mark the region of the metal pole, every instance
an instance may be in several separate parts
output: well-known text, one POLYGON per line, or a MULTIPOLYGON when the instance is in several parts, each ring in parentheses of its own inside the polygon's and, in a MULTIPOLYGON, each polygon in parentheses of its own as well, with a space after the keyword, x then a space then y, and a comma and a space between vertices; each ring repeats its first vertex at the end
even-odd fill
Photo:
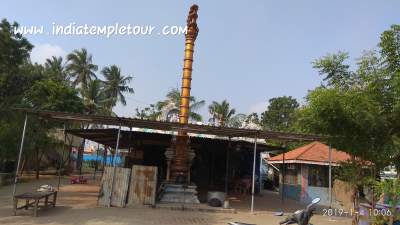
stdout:
POLYGON ((103 174, 105 169, 105 168, 107 165, 107 156, 108 146, 104 145, 103 160, 103 174))
POLYGON ((96 159, 94 171, 93 177, 94 181, 96 178, 96 174, 98 166, 98 157, 100 144, 98 143, 97 149, 96 152, 96 159))
POLYGON ((283 159, 282 174, 282 186, 281 201, 283 204, 284 200, 285 184, 285 158, 286 146, 284 146, 283 155, 283 159))
POLYGON ((226 153, 226 166, 225 183, 225 192, 227 196, 228 194, 228 185, 229 169, 229 160, 231 145, 231 138, 229 137, 228 147, 226 153))
MULTIPOLYGON (((131 159, 130 157, 133 155, 131 155, 132 151, 132 142, 133 136, 132 127, 130 127, 129 139, 128 150, 129 159, 131 159)), ((132 167, 132 163, 131 165, 132 161, 130 160, 129 161, 127 157, 124 163, 124 167, 132 167)))
POLYGON ((262 171, 264 159, 262 157, 262 153, 261 153, 259 154, 258 154, 260 159, 259 166, 259 175, 258 179, 259 183, 259 191, 261 192, 262 189, 263 191, 262 173, 264 171, 262 171))
POLYGON ((25 118, 24 123, 22 136, 20 146, 18 159, 16 171, 14 182, 13 192, 12 196, 14 200, 14 198, 16 191, 16 187, 18 180, 18 178, 20 163, 22 155, 23 147, 25 137, 27 122, 28 116, 29 115, 25 114, 25 118))
POLYGON ((63 150, 60 160, 58 171, 58 181, 57 190, 59 190, 61 179, 61 168, 63 167, 64 161, 63 163, 64 158, 64 154, 66 143, 66 136, 67 138, 66 130, 66 126, 64 123, 64 141, 63 150))
POLYGON ((253 160, 253 166, 252 183, 252 191, 251 208, 251 213, 253 213, 254 209, 254 202, 255 186, 255 175, 256 159, 257 143, 257 137, 256 135, 254 139, 254 143, 253 160))
MULTIPOLYGON (((68 172, 70 172, 71 166, 71 159, 72 147, 72 143, 74 138, 72 137, 70 137, 68 141, 69 141, 68 149, 67 162, 67 166, 68 172)), ((67 138, 68 140, 68 137, 67 138)))
MULTIPOLYGON (((116 164, 114 161, 113 166, 113 172, 111 180, 111 189, 109 198, 108 207, 111 207, 112 194, 114 186, 114 179, 116 172, 116 164)), ((118 131, 116 147, 115 154, 113 155, 117 155, 118 153, 119 144, 120 136, 121 126, 120 124, 118 131)))
POLYGON ((329 205, 330 209, 332 205, 332 149, 330 144, 329 146, 329 205))
MULTIPOLYGON (((83 138, 82 143, 82 150, 78 149, 77 161, 77 165, 79 168, 79 174, 81 177, 82 173, 83 159, 83 158, 85 146, 86 140, 87 139, 83 138)), ((84 124, 82 124, 83 129, 86 130, 84 124)))

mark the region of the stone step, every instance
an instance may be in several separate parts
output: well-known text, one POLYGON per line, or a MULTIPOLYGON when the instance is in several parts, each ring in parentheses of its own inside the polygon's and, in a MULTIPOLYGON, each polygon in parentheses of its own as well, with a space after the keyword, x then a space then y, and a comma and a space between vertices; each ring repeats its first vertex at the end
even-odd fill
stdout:
POLYGON ((165 184, 164 187, 164 191, 162 196, 160 202, 165 202, 186 203, 193 203, 197 204, 201 202, 198 200, 197 193, 198 193, 196 190, 197 186, 193 185, 187 185, 189 186, 178 184, 165 184))

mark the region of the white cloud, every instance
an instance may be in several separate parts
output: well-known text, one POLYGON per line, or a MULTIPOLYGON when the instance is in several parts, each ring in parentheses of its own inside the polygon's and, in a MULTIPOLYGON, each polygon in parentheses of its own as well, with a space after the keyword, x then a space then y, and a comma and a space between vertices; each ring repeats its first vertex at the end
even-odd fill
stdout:
POLYGON ((254 104, 250 106, 248 114, 249 113, 254 113, 252 112, 260 113, 264 112, 266 110, 269 103, 266 101, 264 102, 259 102, 254 104))
POLYGON ((57 45, 53 45, 49 44, 45 43, 47 44, 39 44, 34 47, 31 53, 31 61, 34 62, 41 64, 43 64, 46 60, 47 59, 52 57, 53 56, 59 57, 60 56, 64 57, 66 54, 66 53, 61 47, 57 45))

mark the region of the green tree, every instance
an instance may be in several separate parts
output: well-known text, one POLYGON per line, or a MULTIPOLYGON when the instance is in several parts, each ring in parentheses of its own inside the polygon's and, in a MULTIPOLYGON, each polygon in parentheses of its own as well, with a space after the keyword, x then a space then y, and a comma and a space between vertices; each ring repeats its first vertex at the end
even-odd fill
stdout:
MULTIPOLYGON (((77 90, 71 87, 64 82, 57 81, 52 79, 43 79, 35 82, 32 86, 25 94, 25 104, 35 109, 56 111, 71 112, 76 112, 80 113, 83 112, 84 106, 82 100, 78 95, 77 90)), ((24 147, 24 158, 34 158, 34 165, 36 172, 36 178, 39 179, 39 171, 41 162, 44 156, 47 156, 49 151, 55 149, 59 146, 59 142, 49 135, 56 128, 61 126, 61 124, 54 121, 50 121, 35 117, 30 117, 29 122, 29 126, 26 137, 26 144, 24 147)))
POLYGON ((141 119, 154 120, 159 120, 159 119, 162 114, 157 108, 154 104, 150 104, 150 106, 143 109, 136 108, 136 113, 135 118, 141 119))
POLYGON ((0 24, 0 100, 0 109, 5 110, 15 103, 20 101, 24 92, 29 88, 30 78, 23 69, 23 65, 29 63, 29 54, 33 47, 33 45, 24 37, 20 34, 14 32, 14 28, 18 28, 19 24, 15 22, 11 24, 5 19, 3 19, 0 24))
MULTIPOLYGON (((169 91, 166 95, 166 99, 162 101, 157 102, 156 104, 157 110, 166 112, 167 113, 172 110, 177 110, 179 111, 181 96, 179 89, 175 88, 169 91)), ((190 97, 189 113, 189 117, 191 120, 198 121, 202 121, 202 116, 195 111, 197 111, 206 104, 204 100, 199 101, 193 96, 190 97)))
POLYGON ((275 131, 289 131, 294 123, 295 113, 299 106, 299 104, 296 99, 295 99, 290 96, 284 96, 280 97, 273 98, 269 100, 269 105, 266 111, 261 114, 261 124, 263 128, 268 130, 275 131))
POLYGON ((390 29, 385 31, 381 34, 381 39, 379 45, 381 54, 386 67, 391 73, 398 73, 400 70, 400 25, 392 25, 390 29))
POLYGON ((52 56, 52 58, 48 59, 46 59, 46 61, 44 65, 46 71, 48 75, 51 79, 54 79, 61 82, 65 82, 69 80, 68 79, 67 73, 65 68, 65 64, 62 57, 58 57, 52 56))
POLYGON ((5 113, 1 116, 0 131, 0 170, 2 170, 1 165, 6 161, 11 161, 15 159, 17 154, 18 145, 20 137, 19 135, 22 131, 21 127, 22 121, 21 115, 18 115, 10 113, 5 113))
POLYGON ((83 108, 83 103, 76 90, 62 83, 57 82, 52 80, 42 80, 34 83, 26 95, 26 99, 30 106, 37 109, 46 110, 68 112, 82 112, 83 108))
MULTIPOLYGON (((350 71, 348 65, 344 64, 347 54, 340 54, 336 56, 324 57, 314 62, 314 66, 329 84, 311 91, 307 97, 307 104, 298 112, 300 127, 305 131, 327 135, 331 144, 337 148, 349 152, 353 157, 352 162, 356 169, 349 170, 350 177, 358 181, 353 184, 354 189, 362 181, 361 166, 357 164, 357 160, 367 160, 374 163, 377 171, 392 163, 400 169, 400 154, 398 138, 400 125, 398 118, 400 118, 399 103, 399 79, 398 53, 400 49, 399 31, 396 26, 392 26, 390 30, 383 32, 379 46, 379 54, 375 51, 365 52, 357 61, 357 71, 350 71)), ((356 197, 352 201, 357 202, 356 197)))
POLYGON ((24 98, 24 94, 29 88, 34 79, 34 77, 25 72, 29 72, 28 68, 34 67, 29 64, 30 51, 32 50, 33 46, 27 39, 20 34, 14 32, 19 25, 15 22, 11 23, 4 19, 0 22, 0 171, 2 166, 3 162, 15 159, 18 140, 20 137, 21 126, 23 118, 18 114, 11 110, 11 107, 22 104, 20 103, 24 98))
POLYGON ((90 115, 106 115, 108 112, 109 99, 107 99, 106 95, 104 92, 104 83, 100 80, 96 80, 89 81, 88 87, 83 93, 85 97, 84 100, 85 112, 90 115))
POLYGON ((381 61, 384 72, 384 74, 381 78, 376 92, 381 92, 382 96, 380 99, 384 105, 383 109, 391 124, 392 124, 392 129, 391 133, 396 152, 393 160, 396 166, 398 173, 398 178, 400 178, 400 143, 396 140, 400 139, 400 119, 400 25, 392 25, 388 30, 384 31, 381 35, 380 41, 378 45, 380 47, 381 61))
POLYGON ((329 54, 323 57, 318 59, 313 62, 313 68, 317 69, 320 75, 324 76, 323 80, 326 82, 327 86, 331 86, 339 88, 349 88, 353 83, 354 74, 349 71, 350 65, 344 63, 349 57, 348 53, 339 51, 337 54, 329 54))
POLYGON ((233 116, 236 112, 236 110, 232 108, 230 108, 230 105, 227 100, 223 100, 221 103, 214 101, 212 103, 209 107, 209 112, 213 121, 214 122, 220 126, 223 126, 221 127, 228 125, 229 121, 233 116))
POLYGON ((370 187, 374 190, 374 194, 377 199, 382 198, 386 199, 389 206, 389 208, 381 214, 377 215, 373 215, 372 225, 377 225, 384 224, 393 225, 395 221, 400 219, 400 216, 396 208, 400 203, 400 179, 387 179, 379 181, 375 179, 371 179, 368 183, 370 187))
POLYGON ((72 85, 75 87, 79 86, 81 90, 81 94, 87 88, 90 81, 97 78, 95 73, 98 69, 97 65, 93 64, 92 59, 92 55, 87 53, 87 49, 83 48, 80 50, 75 50, 67 56, 68 63, 66 69, 72 79, 72 85))
POLYGON ((260 123, 259 118, 257 113, 252 113, 248 115, 242 113, 238 113, 233 116, 228 120, 227 125, 229 127, 239 128, 252 129, 260 129, 260 123))
POLYGON ((119 102, 123 104, 124 105, 126 105, 126 101, 125 98, 124 93, 134 93, 134 90, 128 85, 134 77, 130 76, 125 76, 121 74, 121 72, 120 68, 115 65, 111 65, 113 66, 102 68, 104 69, 100 72, 104 75, 105 79, 104 83, 105 85, 104 90, 105 94, 109 100, 109 111, 110 115, 112 112, 112 108, 119 102))
POLYGON ((389 217, 388 222, 389 225, 393 225, 395 220, 399 220, 400 219, 397 207, 400 203, 400 181, 399 179, 395 179, 391 180, 392 179, 387 179, 382 181, 381 181, 378 186, 380 190, 381 193, 388 196, 391 214, 389 217))

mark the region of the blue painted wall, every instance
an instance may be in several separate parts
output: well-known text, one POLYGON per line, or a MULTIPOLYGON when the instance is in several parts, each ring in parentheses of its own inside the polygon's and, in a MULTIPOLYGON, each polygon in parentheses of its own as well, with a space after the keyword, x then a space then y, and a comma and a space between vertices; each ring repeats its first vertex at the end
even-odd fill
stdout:
MULTIPOLYGON (((104 159, 105 158, 101 155, 100 154, 97 158, 96 154, 83 154, 83 161, 96 161, 96 158, 99 163, 103 163, 104 159)), ((123 157, 119 156, 118 156, 114 158, 116 165, 122 165, 123 163, 123 157)), ((113 159, 112 155, 107 155, 106 162, 107 165, 110 165, 113 159)), ((71 154, 71 158, 74 160, 78 159, 77 158, 77 154, 71 154)))
MULTIPOLYGON (((329 188, 327 187, 320 187, 308 186, 308 188, 306 190, 306 194, 302 200, 300 201, 306 204, 310 203, 313 199, 318 197, 321 198, 320 205, 329 206, 329 188)), ((333 198, 332 202, 333 204, 335 201, 333 198)), ((334 196, 332 196, 333 197, 334 199, 334 196)))
MULTIPOLYGON (((88 154, 84 154, 83 157, 83 161, 95 161, 96 159, 100 162, 103 162, 104 158, 104 157, 99 155, 97 158, 95 154, 94 155, 88 154)), ((122 157, 120 156, 116 156, 118 157, 114 157, 116 158, 114 159, 117 164, 120 164, 122 161, 122 157)), ((107 155, 106 162, 108 164, 110 164, 112 161, 112 155, 107 155)))
MULTIPOLYGON (((300 201, 301 190, 301 186, 299 185, 284 184, 284 195, 287 199, 288 198, 295 200, 300 201)), ((280 188, 280 193, 282 193, 282 184, 280 188)))

